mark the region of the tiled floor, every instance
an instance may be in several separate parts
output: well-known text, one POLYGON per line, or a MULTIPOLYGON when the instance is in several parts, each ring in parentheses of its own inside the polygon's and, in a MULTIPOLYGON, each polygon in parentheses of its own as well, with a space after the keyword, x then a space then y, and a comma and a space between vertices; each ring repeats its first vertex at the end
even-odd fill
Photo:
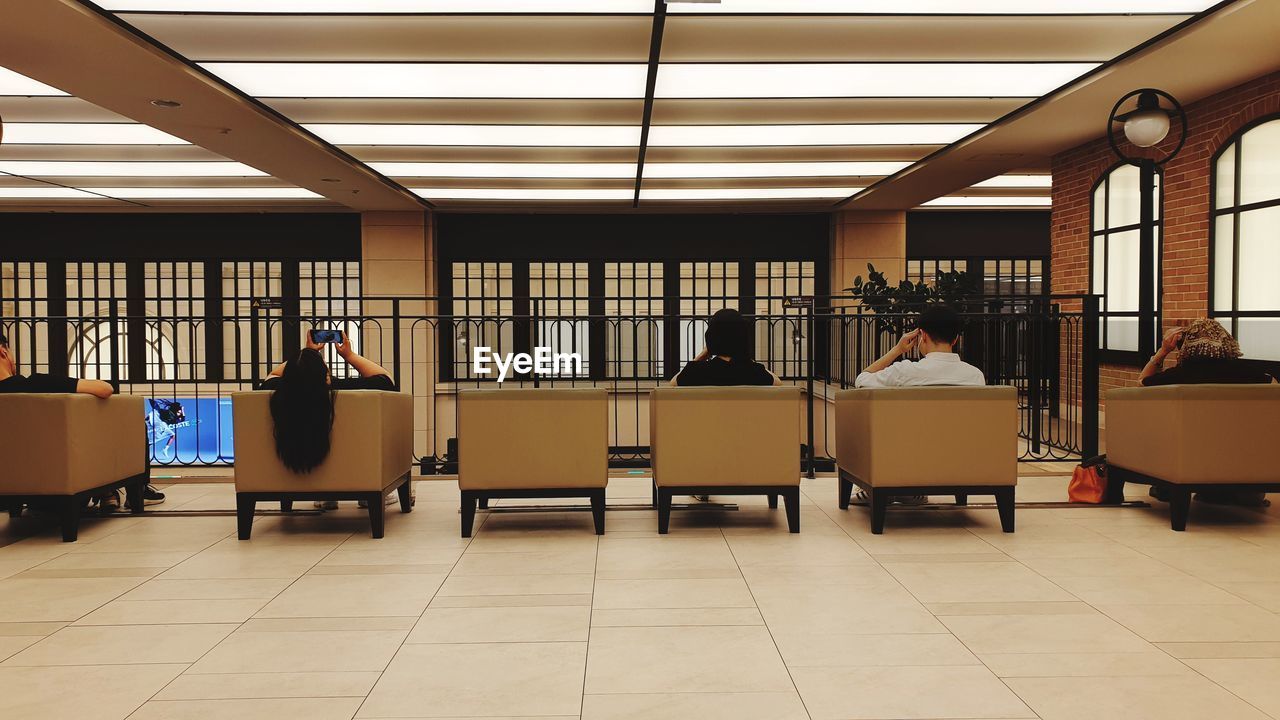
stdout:
MULTIPOLYGON (((603 539, 591 534, 589 513, 484 513, 475 539, 458 538, 457 488, 445 482, 418 483, 418 505, 411 515, 389 514, 386 539, 370 540, 364 515, 351 507, 323 515, 261 516, 250 542, 237 541, 228 515, 87 520, 77 544, 62 544, 52 528, 0 548, 0 717, 48 720, 506 718, 765 720, 848 718, 1244 719, 1280 716, 1280 512, 1196 506, 1188 533, 1172 533, 1165 508, 1022 508, 1016 535, 1001 534, 994 509, 893 508, 885 535, 872 536, 865 509, 837 510, 834 479, 805 480, 801 535, 788 535, 781 514, 748 497, 737 512, 678 512, 670 536, 658 537, 646 479, 624 476, 610 485, 611 512, 603 539)), ((233 507, 229 485, 171 485, 164 510, 208 511, 233 507)), ((1022 479, 1020 501, 1061 500, 1065 478, 1040 474, 1022 479)), ((21 533, 44 527, 24 517, 4 532, 21 533)))

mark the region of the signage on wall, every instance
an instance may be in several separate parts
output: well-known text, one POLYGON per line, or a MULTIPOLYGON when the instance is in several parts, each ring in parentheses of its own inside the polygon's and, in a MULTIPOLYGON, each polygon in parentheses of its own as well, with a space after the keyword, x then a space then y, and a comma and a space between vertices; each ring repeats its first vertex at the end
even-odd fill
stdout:
POLYGON ((814 305, 814 296, 790 296, 784 299, 784 306, 787 308, 812 308, 814 305))

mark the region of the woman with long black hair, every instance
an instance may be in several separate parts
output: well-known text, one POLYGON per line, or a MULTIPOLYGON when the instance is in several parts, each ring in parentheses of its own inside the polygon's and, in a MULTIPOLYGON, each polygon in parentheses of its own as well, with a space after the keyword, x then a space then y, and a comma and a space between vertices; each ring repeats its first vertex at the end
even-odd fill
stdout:
POLYGON ((781 385, 781 380, 761 364, 754 360, 754 341, 752 324, 736 310, 726 308, 715 313, 708 321, 705 336, 705 347, 700 354, 671 379, 671 384, 677 386, 717 386, 754 385, 758 386, 781 385))
MULTIPOLYGON (((270 404, 277 455, 286 467, 296 473, 305 474, 322 464, 329 454, 335 411, 335 395, 337 391, 358 389, 396 391, 395 385, 386 370, 376 363, 356 353, 343 331, 341 342, 335 345, 338 356, 355 370, 359 377, 334 379, 321 351, 322 345, 313 342, 308 332, 305 347, 293 358, 276 367, 262 385, 262 389, 273 390, 270 404)), ((337 501, 317 502, 316 506, 331 510, 337 507, 337 501)))

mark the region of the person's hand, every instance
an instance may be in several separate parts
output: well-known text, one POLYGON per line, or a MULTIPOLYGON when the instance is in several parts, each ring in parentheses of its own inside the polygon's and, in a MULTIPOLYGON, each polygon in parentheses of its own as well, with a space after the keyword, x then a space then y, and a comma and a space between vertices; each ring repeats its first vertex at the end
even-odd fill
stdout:
POLYGON ((916 345, 921 331, 917 329, 909 332, 903 335, 894 348, 896 352, 900 355, 906 354, 912 350, 916 345))
POLYGON ((1160 350, 1165 355, 1178 350, 1180 340, 1185 328, 1178 327, 1170 330, 1164 336, 1160 350))
POLYGON ((313 341, 312 336, 310 331, 305 333, 305 345, 307 349, 313 350, 319 352, 321 351, 321 345, 313 341))
POLYGON ((345 331, 341 331, 341 342, 336 345, 336 350, 339 356, 345 359, 349 357, 353 352, 347 335, 345 331))

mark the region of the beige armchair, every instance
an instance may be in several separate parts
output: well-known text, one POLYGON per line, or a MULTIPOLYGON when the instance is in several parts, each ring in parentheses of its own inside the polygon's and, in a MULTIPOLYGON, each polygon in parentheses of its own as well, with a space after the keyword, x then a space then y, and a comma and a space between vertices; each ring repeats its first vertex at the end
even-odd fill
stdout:
POLYGON ((650 394, 651 456, 654 479, 654 503, 658 510, 658 532, 667 534, 673 495, 767 495, 770 507, 776 508, 779 495, 784 499, 790 533, 799 532, 800 437, 801 395, 798 387, 784 386, 776 387, 660 387, 650 394))
POLYGON ((1206 384, 1117 389, 1106 393, 1106 431, 1108 470, 1108 500, 1122 501, 1125 481, 1168 487, 1172 530, 1185 531, 1193 492, 1205 490, 1280 492, 1280 473, 1269 450, 1274 446, 1276 428, 1280 426, 1280 385, 1228 385, 1206 384))
POLYGON ((501 498, 585 497, 590 498, 596 535, 605 533, 605 496, 608 479, 608 395, 604 389, 513 388, 462 390, 457 394, 458 474, 461 496, 461 537, 471 537, 478 503, 501 498))
POLYGON ((0 394, 0 455, 5 461, 4 473, 0 473, 0 500, 7 505, 11 518, 21 515, 23 504, 52 499, 58 504, 64 542, 76 541, 81 511, 89 498, 124 486, 132 513, 143 512, 142 495, 148 481, 148 453, 143 396, 114 396, 105 400, 82 394, 0 394))
POLYGON ((965 505, 970 494, 995 496, 1004 532, 1014 532, 1014 496, 1017 479, 1017 389, 1009 386, 981 387, 922 387, 844 390, 836 394, 836 451, 839 479, 839 508, 848 509, 854 484, 866 490, 870 500, 872 533, 882 534, 888 502, 897 495, 954 495, 958 505, 965 505))
POLYGON ((257 501, 280 501, 282 511, 290 511, 294 500, 366 500, 373 538, 384 537, 384 496, 397 489, 402 513, 412 510, 410 477, 413 460, 413 398, 407 393, 367 390, 343 390, 336 393, 330 453, 322 464, 307 474, 297 474, 285 467, 276 453, 269 403, 271 391, 240 392, 232 395, 233 404, 238 532, 240 540, 249 540, 257 501))

